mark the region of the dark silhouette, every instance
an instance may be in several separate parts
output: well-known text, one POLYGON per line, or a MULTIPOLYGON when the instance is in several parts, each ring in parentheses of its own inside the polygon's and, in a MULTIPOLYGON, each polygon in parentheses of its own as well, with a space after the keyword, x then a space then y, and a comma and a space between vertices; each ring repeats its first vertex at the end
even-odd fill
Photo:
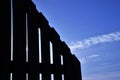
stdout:
POLYGON ((73 55, 71 54, 70 50, 66 44, 62 40, 61 42, 60 37, 58 34, 54 29, 50 27, 48 22, 44 16, 36 10, 36 7, 31 0, 0 0, 0 24, 1 40, 2 40, 0 45, 1 49, 0 56, 0 75, 0 80, 27 80, 28 77, 28 80, 39 80, 39 74, 41 74, 42 78, 42 80, 51 80, 51 74, 53 75, 54 79, 55 80, 65 80, 82 80, 81 76, 80 63, 77 58, 73 55), (39 41, 38 28, 40 28, 41 32, 41 45, 41 54, 42 60, 43 61, 39 62, 39 41), (52 43, 53 55, 53 62, 51 65, 50 60, 50 42, 52 43), (28 61, 26 61, 26 45, 28 45, 28 61), (11 61, 11 55, 13 55, 13 59, 11 61), (11 28, 13 25, 13 32, 11 28), (26 36, 28 38, 28 42, 26 39, 26 36), (12 46, 13 44, 13 48, 12 50, 12 46), (12 39, 11 34, 13 37, 12 39), (13 49, 13 53, 12 51, 13 49))

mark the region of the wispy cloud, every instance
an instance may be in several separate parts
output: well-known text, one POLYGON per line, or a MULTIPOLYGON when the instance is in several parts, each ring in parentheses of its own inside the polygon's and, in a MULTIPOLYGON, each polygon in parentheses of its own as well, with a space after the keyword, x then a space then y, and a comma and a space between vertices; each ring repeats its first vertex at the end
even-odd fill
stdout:
POLYGON ((92 54, 94 55, 91 55, 84 57, 78 59, 80 60, 82 64, 84 64, 90 61, 92 61, 90 62, 94 61, 99 57, 101 56, 97 54, 92 54))
POLYGON ((100 55, 93 54, 95 55, 91 55, 86 58, 90 58, 88 59, 99 57, 100 55))
POLYGON ((68 47, 70 47, 72 51, 76 51, 74 50, 79 49, 85 48, 89 46, 90 46, 101 43, 110 42, 116 41, 120 41, 120 32, 115 32, 113 33, 105 34, 93 37, 87 38, 89 39, 85 39, 82 41, 72 42, 70 46, 68 47))

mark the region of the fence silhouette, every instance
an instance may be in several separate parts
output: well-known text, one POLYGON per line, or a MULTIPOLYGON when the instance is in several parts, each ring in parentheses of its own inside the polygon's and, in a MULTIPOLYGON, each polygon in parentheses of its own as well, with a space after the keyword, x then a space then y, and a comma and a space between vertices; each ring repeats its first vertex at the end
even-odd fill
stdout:
POLYGON ((64 42, 60 40, 60 37, 54 28, 50 27, 48 22, 44 16, 36 10, 36 7, 31 0, 0 0, 0 27, 1 42, 0 47, 1 47, 0 51, 0 76, 0 80, 82 80, 81 76, 80 63, 77 58, 73 55, 72 55, 68 46, 64 42))

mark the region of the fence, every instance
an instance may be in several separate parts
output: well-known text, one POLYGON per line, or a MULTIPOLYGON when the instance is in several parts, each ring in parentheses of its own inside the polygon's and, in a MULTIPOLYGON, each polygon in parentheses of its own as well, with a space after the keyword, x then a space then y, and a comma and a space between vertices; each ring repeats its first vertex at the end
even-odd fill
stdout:
POLYGON ((40 13, 37 11, 35 6, 32 2, 31 0, 0 0, 0 27, 0 31, 1 41, 0 48, 1 46, 0 53, 0 79, 3 80, 82 80, 81 75, 80 67, 80 63, 77 58, 73 55, 71 54, 70 50, 66 44, 62 40, 61 42, 60 37, 58 34, 54 29, 50 27, 48 22, 44 16, 40 13))

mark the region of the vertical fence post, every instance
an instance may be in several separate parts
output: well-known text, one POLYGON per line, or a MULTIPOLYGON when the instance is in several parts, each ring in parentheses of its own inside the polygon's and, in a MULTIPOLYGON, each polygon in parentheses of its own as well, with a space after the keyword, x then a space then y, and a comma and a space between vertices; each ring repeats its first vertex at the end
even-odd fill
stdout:
POLYGON ((38 38, 39 40, 38 35, 38 30, 37 19, 37 15, 38 13, 34 4, 32 4, 29 0, 30 4, 29 2, 29 6, 28 10, 29 8, 28 13, 28 59, 29 67, 29 71, 28 76, 29 74, 29 80, 39 80, 39 71, 36 67, 38 66, 39 60, 39 42, 38 38))
POLYGON ((25 5, 26 1, 27 0, 13 0, 13 17, 14 15, 13 20, 13 27, 14 25, 13 32, 14 32, 13 37, 14 35, 13 40, 14 43, 13 48, 13 52, 14 56, 13 57, 14 65, 16 69, 17 70, 13 70, 16 72, 13 72, 13 80, 25 80, 26 78, 26 73, 24 72, 25 70, 24 65, 26 61, 26 3, 25 5), (23 70, 20 70, 21 69, 23 70))
POLYGON ((9 0, 0 0, 0 12, 1 10, 0 15, 0 22, 1 20, 0 25, 0 34, 1 38, 0 45, 0 65, 1 63, 0 73, 1 75, 0 76, 1 80, 9 80, 10 78, 10 71, 9 70, 10 66, 9 65, 10 61, 10 57, 11 47, 10 49, 11 43, 11 13, 10 15, 11 11, 11 8, 10 10, 11 6, 11 1, 9 0))
MULTIPOLYGON (((39 13, 39 17, 37 18, 39 18, 38 22, 39 20, 39 25, 41 29, 41 45, 42 59, 43 69, 46 71, 51 71, 48 69, 51 69, 47 66, 50 65, 50 51, 49 38, 50 37, 49 34, 49 28, 50 28, 48 24, 48 22, 45 18, 41 13, 39 13)), ((43 74, 42 75, 42 79, 45 80, 50 80, 50 76, 49 72, 42 72, 43 74), (47 73, 48 73, 48 74, 47 75, 47 73)))
POLYGON ((61 70, 62 72, 61 67, 61 58, 60 54, 61 54, 60 48, 60 44, 61 40, 60 42, 60 37, 54 29, 55 28, 51 28, 51 38, 50 38, 52 42, 53 46, 53 58, 54 72, 54 80, 62 80, 62 75, 61 77, 62 73, 61 70))
POLYGON ((81 69, 79 60, 77 59, 75 55, 73 55, 73 67, 72 65, 73 69, 73 72, 75 80, 82 80, 81 69))
POLYGON ((73 67, 72 62, 73 64, 72 57, 72 53, 71 55, 70 50, 67 45, 63 42, 62 44, 62 48, 64 61, 64 70, 65 80, 74 80, 72 69, 72 65, 73 67))

